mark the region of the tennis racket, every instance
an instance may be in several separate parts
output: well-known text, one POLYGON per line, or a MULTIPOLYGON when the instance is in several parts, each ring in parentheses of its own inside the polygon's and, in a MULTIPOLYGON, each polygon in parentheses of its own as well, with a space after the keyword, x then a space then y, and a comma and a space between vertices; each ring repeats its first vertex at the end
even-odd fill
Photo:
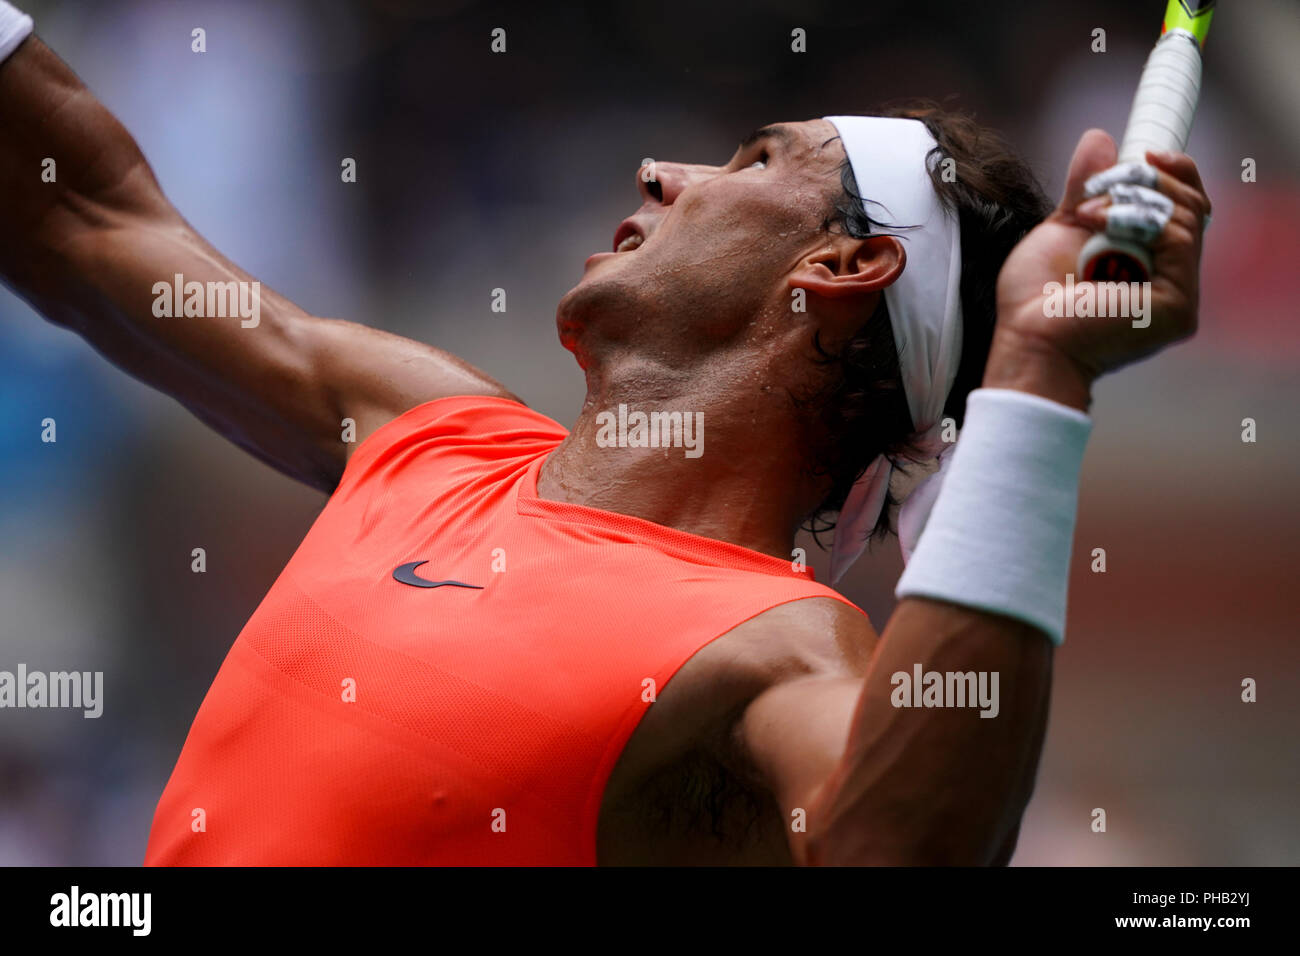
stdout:
MULTIPOLYGON (((1199 95, 1202 71, 1202 52, 1215 6, 1215 0, 1169 0, 1160 37, 1146 62, 1129 115, 1127 127, 1119 150, 1118 163, 1146 163, 1146 151, 1182 152, 1187 144, 1199 95)), ((1104 232, 1093 235, 1080 252, 1077 272, 1085 280, 1116 282, 1141 282, 1149 280, 1152 269, 1151 251, 1138 243, 1109 237, 1104 232)))

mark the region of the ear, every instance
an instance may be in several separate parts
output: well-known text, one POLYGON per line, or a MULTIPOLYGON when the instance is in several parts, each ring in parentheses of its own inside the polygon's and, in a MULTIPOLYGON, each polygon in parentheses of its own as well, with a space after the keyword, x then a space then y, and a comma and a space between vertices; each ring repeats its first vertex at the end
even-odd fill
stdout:
POLYGON ((814 295, 827 299, 840 299, 867 295, 880 292, 897 280, 906 265, 906 254, 902 243, 894 236, 876 236, 860 239, 836 235, 829 244, 821 247, 804 258, 789 277, 790 288, 801 288, 814 295))

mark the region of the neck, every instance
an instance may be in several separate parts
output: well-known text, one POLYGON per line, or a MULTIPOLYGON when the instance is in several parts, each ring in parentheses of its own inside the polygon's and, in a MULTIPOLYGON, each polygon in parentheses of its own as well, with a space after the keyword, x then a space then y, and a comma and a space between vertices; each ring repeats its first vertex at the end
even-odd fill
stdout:
POLYGON ((788 561, 798 526, 818 498, 799 468, 803 458, 800 426, 784 388, 754 383, 772 379, 752 367, 752 354, 747 368, 729 368, 727 359, 713 359, 688 374, 639 359, 588 373, 588 396, 568 437, 548 457, 538 477, 538 496, 625 514, 691 533, 727 542, 788 561))

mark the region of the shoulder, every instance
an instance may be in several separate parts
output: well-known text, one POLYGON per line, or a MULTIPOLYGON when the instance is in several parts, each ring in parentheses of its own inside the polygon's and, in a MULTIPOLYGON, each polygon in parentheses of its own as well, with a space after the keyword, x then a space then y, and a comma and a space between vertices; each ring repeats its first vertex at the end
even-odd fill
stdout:
POLYGON ((294 347, 323 402, 354 423, 358 442, 414 410, 440 399, 464 397, 496 398, 524 406, 521 400, 505 386, 470 363, 442 349, 380 329, 345 320, 310 316, 293 324, 294 347))
POLYGON ((778 685, 807 678, 859 678, 865 674, 878 638, 868 618, 862 611, 844 601, 826 596, 814 596, 781 603, 743 622, 696 652, 670 681, 664 699, 670 707, 660 708, 661 717, 681 706, 687 722, 697 729, 703 724, 733 724, 753 700, 778 685))
POLYGON ((358 423, 353 437, 360 439, 351 450, 337 489, 363 480, 442 467, 453 464, 511 470, 515 463, 552 450, 567 434, 567 430, 556 421, 508 396, 465 394, 432 399, 408 409, 364 436, 358 423))
POLYGON ((865 613, 845 601, 827 596, 816 596, 783 603, 767 610, 734 629, 720 641, 731 639, 741 659, 762 669, 769 685, 788 679, 812 676, 861 676, 865 672, 879 637, 865 613))
POLYGON ((707 693, 718 705, 726 701, 731 712, 778 684, 810 677, 860 677, 865 674, 878 638, 866 614, 845 601, 827 596, 812 596, 781 603, 739 624, 698 651, 672 679, 678 691, 707 693))

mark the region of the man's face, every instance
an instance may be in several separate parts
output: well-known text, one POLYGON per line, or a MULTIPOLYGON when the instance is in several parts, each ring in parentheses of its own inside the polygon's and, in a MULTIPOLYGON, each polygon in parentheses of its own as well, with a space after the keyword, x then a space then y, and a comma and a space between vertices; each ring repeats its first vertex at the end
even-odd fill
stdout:
POLYGON ((584 367, 604 350, 631 347, 652 350, 660 359, 686 364, 747 335, 752 327, 790 313, 789 275, 799 262, 827 239, 823 224, 840 187, 839 169, 845 155, 833 125, 821 119, 767 126, 748 137, 725 166, 712 166, 660 161, 635 173, 643 205, 614 231, 610 250, 588 258, 581 281, 562 299, 556 314, 560 337, 584 367))

